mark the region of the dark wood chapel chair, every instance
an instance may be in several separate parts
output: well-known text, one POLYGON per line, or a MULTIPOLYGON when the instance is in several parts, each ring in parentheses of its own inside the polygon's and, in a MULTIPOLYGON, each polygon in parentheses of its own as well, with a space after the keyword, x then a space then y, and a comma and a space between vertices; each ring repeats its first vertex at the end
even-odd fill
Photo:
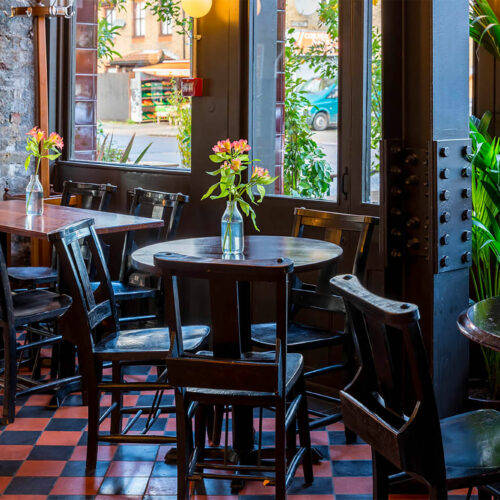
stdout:
POLYGON ((484 485, 500 480, 500 413, 494 410, 481 410, 466 413, 439 420, 429 367, 419 324, 419 311, 416 305, 389 300, 372 294, 362 286, 357 278, 351 275, 340 275, 331 280, 332 290, 344 299, 351 332, 356 341, 360 366, 354 379, 340 394, 344 423, 372 447, 373 465, 373 495, 375 500, 388 498, 391 474, 396 470, 395 478, 401 479, 401 472, 427 486, 431 500, 446 500, 448 490, 484 485))
MULTIPOLYGON (((162 269, 166 299, 167 317, 173 340, 177 346, 168 362, 169 379, 175 387, 178 465, 178 500, 189 498, 189 481, 207 478, 227 480, 237 478, 247 480, 268 481, 276 487, 275 498, 285 499, 287 489, 299 464, 303 463, 305 484, 312 483, 313 477, 307 405, 303 375, 303 357, 297 353, 287 353, 288 278, 293 268, 292 261, 285 259, 273 259, 258 261, 225 261, 206 259, 184 261, 182 256, 158 253, 155 257, 155 265, 162 269), (260 408, 272 406, 276 409, 274 465, 261 465, 260 460, 261 442, 256 465, 239 465, 223 462, 215 463, 206 457, 204 412, 213 405, 235 408, 240 405, 260 408), (264 282, 273 287, 276 300, 276 334, 273 352, 259 353, 242 353, 243 337, 249 325, 245 321, 245 313, 238 306, 238 285, 243 282, 251 283, 264 282), (181 332, 177 280, 184 277, 206 280, 209 286, 213 352, 186 353, 178 333, 181 332), (198 411, 202 414, 193 446, 191 424, 193 408, 196 403, 200 404, 198 411), (297 449, 295 431, 298 422, 300 445, 297 449), (205 469, 214 471, 209 473, 205 469)), ((251 424, 247 432, 252 433, 251 424)), ((259 434, 262 438, 262 427, 259 434)))
MULTIPOLYGON (((123 366, 131 364, 153 366, 164 365, 171 352, 170 338, 168 328, 154 328, 120 331, 115 301, 109 274, 100 243, 94 229, 92 220, 86 220, 68 226, 50 235, 50 241, 56 246, 61 272, 61 288, 69 291, 73 298, 73 305, 61 322, 61 333, 64 339, 77 347, 79 365, 88 402, 88 424, 87 469, 92 471, 96 465, 98 441, 114 443, 124 442, 141 443, 170 443, 175 441, 175 437, 160 435, 145 435, 162 412, 175 413, 175 407, 159 405, 161 396, 157 397, 154 407, 123 407, 123 392, 143 390, 155 391, 171 388, 163 372, 155 382, 125 382, 122 372, 123 366), (83 246, 89 249, 98 286, 92 286, 82 251, 83 246), (112 393, 112 405, 100 416, 100 394, 106 391, 112 393), (127 434, 143 414, 149 414, 142 434, 127 434), (112 381, 105 381, 102 377, 102 367, 105 362, 112 362, 112 381), (111 434, 99 434, 99 425, 111 414, 111 434), (123 414, 134 414, 127 424, 122 426, 123 414)), ((207 326, 186 326, 181 330, 185 349, 199 349, 204 343, 210 331, 207 326)))
MULTIPOLYGON (((103 184, 75 182, 69 180, 63 182, 63 188, 60 206, 70 206, 71 196, 78 196, 78 205, 80 208, 104 211, 108 209, 112 196, 117 190, 117 186, 109 184, 103 184)), ((8 267, 9 276, 17 288, 26 288, 31 289, 41 285, 55 286, 58 278, 57 274, 55 252, 52 253, 52 265, 49 267, 30 266, 26 267, 8 267)))
POLYGON ((0 387, 4 388, 3 401, 3 410, 0 424, 7 424, 13 422, 15 417, 15 406, 16 398, 35 393, 54 389, 75 379, 41 380, 38 376, 40 369, 40 349, 50 347, 59 342, 61 337, 51 331, 39 328, 38 324, 42 322, 52 322, 64 314, 71 304, 71 297, 44 290, 29 290, 12 294, 3 252, 0 246, 0 326, 2 330, 2 337, 0 341, 0 387), (31 367, 31 376, 19 373, 19 369, 24 366, 25 354, 31 355, 32 351, 36 351, 31 367), (18 332, 28 327, 31 331, 31 335, 20 342, 17 336, 18 332))
MULTIPOLYGON (((353 354, 352 338, 348 331, 323 330, 295 321, 294 318, 302 308, 311 309, 344 316, 345 311, 342 299, 330 293, 329 280, 335 273, 335 269, 328 268, 321 271, 317 285, 302 283, 296 275, 292 281, 291 304, 291 320, 288 331, 288 349, 292 352, 303 352, 309 350, 341 345, 344 352, 344 360, 337 364, 325 366, 305 372, 306 380, 337 371, 344 371, 349 381, 355 373, 355 362, 353 354)), ((374 217, 295 208, 292 237, 304 237, 308 229, 316 229, 324 231, 324 240, 344 247, 344 240, 352 235, 357 244, 352 264, 352 273, 364 280, 369 250, 374 228, 380 220, 374 217)), ((275 323, 252 324, 252 340, 255 346, 268 349, 273 344, 275 336, 275 323)), ((311 429, 322 427, 340 420, 342 416, 340 412, 331 413, 309 409, 310 414, 315 415, 310 424, 311 429)), ((322 393, 308 391, 308 395, 336 405, 340 402, 338 398, 322 393)), ((356 437, 347 431, 345 436, 350 443, 356 437)))
POLYGON ((133 215, 160 219, 164 220, 164 226, 160 228, 150 229, 146 231, 130 231, 126 234, 124 243, 119 277, 119 281, 111 281, 116 300, 120 303, 127 301, 142 301, 139 305, 143 310, 146 306, 145 299, 156 299, 155 306, 157 310, 153 315, 145 312, 131 316, 119 316, 120 324, 149 320, 163 319, 163 306, 161 298, 161 288, 158 280, 147 274, 135 271, 131 264, 130 256, 137 248, 150 244, 171 240, 175 237, 179 224, 184 204, 189 201, 189 197, 180 193, 171 193, 147 190, 140 188, 134 188, 129 214, 133 215))

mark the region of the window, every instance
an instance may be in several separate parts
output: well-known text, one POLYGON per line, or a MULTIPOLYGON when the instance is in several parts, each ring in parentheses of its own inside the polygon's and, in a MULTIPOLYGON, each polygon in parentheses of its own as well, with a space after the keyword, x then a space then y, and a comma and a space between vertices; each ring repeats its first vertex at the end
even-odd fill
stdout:
POLYGON ((134 2, 134 36, 141 37, 145 36, 146 28, 146 21, 145 4, 144 0, 139 2, 134 2))
POLYGON ((108 24, 108 25, 112 26, 112 27, 116 25, 116 8, 112 7, 114 8, 111 8, 105 9, 105 18, 108 24))
POLYGON ((251 75, 250 128, 255 157, 267 165, 274 165, 274 175, 280 176, 281 182, 275 184, 275 193, 296 197, 337 200, 338 182, 338 136, 339 114, 338 91, 338 15, 337 0, 317 1, 287 1, 285 9, 279 9, 280 2, 274 0, 267 2, 256 2, 251 29, 253 40, 253 66, 256 70, 251 75))
POLYGON ((328 201, 336 205, 335 210, 358 213, 376 214, 380 197, 381 83, 381 2, 376 0, 287 0, 270 0, 265 2, 255 2, 251 13, 250 34, 249 131, 254 156, 281 180, 274 185, 274 194, 328 201))
POLYGON ((126 2, 124 6, 111 10, 108 3, 105 8, 97 8, 99 0, 85 0, 76 12, 76 42, 73 52, 75 72, 72 105, 72 124, 73 140, 67 149, 70 159, 108 163, 150 166, 161 168, 189 169, 191 164, 191 99, 183 97, 180 91, 181 78, 191 77, 190 38, 173 30, 170 36, 161 38, 155 30, 145 31, 145 25, 158 25, 165 16, 145 7, 145 2, 126 2), (133 17, 133 27, 126 21, 133 17), (143 33, 139 40, 136 33, 143 33))
POLYGON ((172 33, 172 23, 170 19, 163 21, 160 22, 160 34, 163 35, 171 35, 172 33))

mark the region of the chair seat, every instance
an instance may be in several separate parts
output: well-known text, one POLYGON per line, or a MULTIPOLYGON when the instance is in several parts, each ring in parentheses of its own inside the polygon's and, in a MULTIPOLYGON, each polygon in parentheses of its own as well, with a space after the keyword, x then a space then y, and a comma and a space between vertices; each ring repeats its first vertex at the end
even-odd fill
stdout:
POLYGON ((58 277, 57 270, 50 267, 8 267, 8 274, 11 279, 18 281, 32 281, 36 283, 53 283, 57 282, 58 277))
MULTIPOLYGON (((120 282, 121 281, 112 281, 112 286, 116 301, 117 300, 132 300, 153 297, 157 295, 158 291, 157 289, 138 286, 120 282)), ((95 282, 91 284, 94 291, 100 284, 95 282)))
POLYGON ((500 469, 500 412, 488 409, 475 411, 457 415, 441 420, 441 428, 445 458, 447 480, 460 485, 460 478, 483 477, 494 474, 498 476, 500 469))
MULTIPOLYGON (((298 353, 288 353, 286 363, 286 394, 294 387, 297 380, 303 371, 304 365, 303 356, 298 353)), ((239 397, 243 396, 254 397, 264 397, 269 394, 259 392, 241 391, 217 389, 191 388, 187 388, 187 394, 194 394, 214 395, 228 397, 239 397)), ((271 361, 275 359, 275 352, 250 352, 243 355, 244 360, 260 361, 267 360, 271 361)), ((201 351, 196 354, 211 356, 214 354, 209 351, 201 351)))
MULTIPOLYGON (((168 328, 164 327, 162 328, 155 328, 132 330, 124 330, 108 336, 95 345, 94 352, 100 359, 118 360, 123 358, 129 360, 132 354, 135 359, 148 360, 157 360, 167 356, 170 348, 170 337, 168 328)), ((185 350, 194 351, 202 347, 210 332, 210 327, 203 325, 196 325, 192 326, 184 326, 182 329, 183 345, 185 350)))
POLYGON ((29 290, 22 292, 13 294, 12 296, 14 311, 14 318, 16 326, 43 321, 56 318, 62 315, 70 306, 72 302, 72 298, 66 295, 62 295, 45 290, 29 290))
MULTIPOLYGON (((292 322, 288 325, 287 345, 289 351, 299 351, 333 345, 342 343, 345 337, 343 333, 322 330, 292 322)), ((275 323, 264 323, 260 324, 253 324, 251 328, 251 337, 254 344, 263 348, 275 346, 276 342, 276 327, 275 323)))

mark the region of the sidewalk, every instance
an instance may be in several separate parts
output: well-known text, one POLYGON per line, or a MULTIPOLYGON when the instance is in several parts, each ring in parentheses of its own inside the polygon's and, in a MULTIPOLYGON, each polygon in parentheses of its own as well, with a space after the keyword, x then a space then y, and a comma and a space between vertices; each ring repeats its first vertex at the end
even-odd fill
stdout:
POLYGON ((164 122, 156 123, 157 122, 139 123, 115 122, 102 121, 102 123, 105 134, 109 132, 115 135, 123 135, 132 136, 134 133, 139 136, 176 137, 177 128, 164 122))

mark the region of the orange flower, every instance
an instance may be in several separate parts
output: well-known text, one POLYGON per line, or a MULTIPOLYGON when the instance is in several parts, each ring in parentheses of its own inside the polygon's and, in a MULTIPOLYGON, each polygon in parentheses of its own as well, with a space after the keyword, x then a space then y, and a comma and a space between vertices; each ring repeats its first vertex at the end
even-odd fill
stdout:
POLYGON ((64 145, 63 139, 60 135, 55 132, 52 132, 49 137, 49 142, 50 142, 57 148, 61 150, 63 149, 64 145))
POLYGON ((253 172, 252 177, 257 177, 261 178, 269 176, 269 172, 268 169, 265 169, 261 167, 255 167, 253 172))
POLYGON ((232 148, 234 149, 235 153, 244 153, 250 151, 251 147, 248 145, 248 141, 244 139, 240 139, 239 141, 234 141, 232 144, 232 148))
POLYGON ((32 136, 38 142, 39 142, 44 139, 45 135, 45 133, 37 127, 35 125, 26 135, 32 136))
POLYGON ((239 172, 241 168, 241 160, 238 158, 233 158, 231 162, 231 169, 235 172, 239 172))
POLYGON ((229 139, 224 140, 226 141, 218 141, 217 144, 211 149, 216 153, 230 153, 231 149, 231 143, 229 139))

